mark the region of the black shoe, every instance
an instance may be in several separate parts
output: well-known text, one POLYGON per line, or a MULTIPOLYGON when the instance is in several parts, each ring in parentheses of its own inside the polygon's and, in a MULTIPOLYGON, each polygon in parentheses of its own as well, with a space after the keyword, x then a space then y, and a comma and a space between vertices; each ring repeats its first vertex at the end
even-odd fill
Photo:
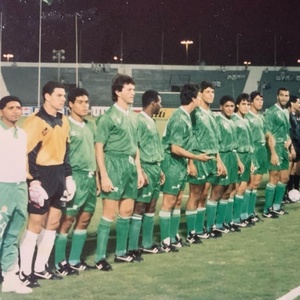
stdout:
POLYGON ((119 263, 126 263, 130 262, 133 263, 134 261, 133 257, 127 253, 125 255, 119 256, 115 255, 114 262, 119 263))
POLYGON ((34 275, 36 279, 40 279, 55 280, 60 280, 64 278, 56 274, 49 269, 48 265, 44 266, 46 267, 44 271, 40 272, 34 272, 34 275))
POLYGON ((190 232, 186 239, 186 242, 190 244, 198 244, 202 243, 201 239, 194 233, 190 232))
POLYGON ((179 252, 179 251, 176 247, 171 244, 166 244, 163 242, 161 242, 161 249, 162 251, 167 253, 172 252, 179 252))
POLYGON ((279 210, 272 210, 272 212, 278 215, 285 215, 290 214, 288 212, 282 209, 277 209, 279 210))
POLYGON ((163 251, 162 251, 160 247, 159 247, 155 244, 154 243, 151 247, 147 248, 143 247, 142 249, 142 253, 145 254, 157 254, 165 252, 163 251))
POLYGON ((33 274, 27 275, 24 274, 24 272, 20 272, 22 273, 19 273, 19 278, 23 285, 24 285, 28 287, 33 288, 40 287, 40 285, 33 274))
POLYGON ((111 271, 113 270, 111 265, 105 260, 107 259, 103 259, 99 260, 95 265, 95 268, 102 271, 111 271))
POLYGON ((224 224, 224 227, 230 231, 228 232, 241 232, 241 229, 232 222, 228 224, 224 224))
POLYGON ((84 271, 92 269, 94 269, 97 267, 91 266, 87 264, 83 261, 80 262, 74 265, 70 265, 71 268, 78 271, 84 271))
POLYGON ((142 250, 138 249, 134 250, 130 250, 128 251, 128 255, 132 256, 133 260, 137 262, 140 262, 144 260, 142 256, 142 250))
POLYGON ((218 231, 214 230, 212 230, 212 231, 208 233, 210 238, 218 238, 222 237, 222 233, 218 231))
POLYGON ((264 213, 261 215, 265 218, 275 219, 280 217, 276 214, 270 211, 266 213, 264 213))
POLYGON ((58 264, 58 268, 56 269, 56 273, 61 276, 75 275, 79 275, 79 274, 78 270, 72 268, 66 260, 64 260, 59 263, 58 264))

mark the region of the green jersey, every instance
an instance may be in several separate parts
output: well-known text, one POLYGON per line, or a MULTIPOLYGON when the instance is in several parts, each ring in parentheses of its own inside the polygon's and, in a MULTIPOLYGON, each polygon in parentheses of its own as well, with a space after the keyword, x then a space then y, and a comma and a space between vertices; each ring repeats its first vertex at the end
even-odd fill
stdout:
POLYGON ((284 143, 289 137, 290 124, 289 121, 289 114, 287 109, 282 109, 279 105, 275 104, 268 109, 265 114, 265 122, 266 132, 270 132, 274 137, 276 142, 279 143, 284 143))
POLYGON ((138 139, 137 134, 137 117, 136 113, 130 110, 126 110, 122 109, 119 105, 115 104, 107 110, 101 117, 99 120, 96 133, 96 137, 95 139, 97 143, 102 143, 104 146, 104 152, 108 154, 117 155, 135 156, 137 151, 137 143, 138 139))
POLYGON ((192 122, 194 138, 194 150, 197 152, 201 152, 209 154, 216 154, 219 150, 218 129, 215 116, 210 110, 206 110, 198 107, 191 113, 191 118, 192 122))
POLYGON ((163 134, 162 142, 165 153, 171 153, 171 145, 178 145, 186 150, 191 151, 192 150, 193 136, 191 120, 189 113, 185 111, 182 106, 175 110, 175 111, 169 119, 163 134))
POLYGON ((264 144, 266 143, 266 139, 265 136, 266 132, 264 124, 264 116, 261 114, 254 114, 254 113, 250 111, 249 113, 244 116, 248 119, 250 125, 253 143, 255 145, 259 145, 264 144))
POLYGON ((237 152, 244 153, 252 153, 253 151, 253 145, 250 127, 248 119, 241 117, 237 113, 233 114, 232 119, 236 127, 237 139, 238 144, 237 151, 237 152))
POLYGON ((161 162, 163 159, 163 150, 158 130, 154 120, 144 112, 141 112, 138 116, 138 134, 139 142, 138 142, 140 154, 140 158, 141 162, 153 163, 157 162, 161 162))
POLYGON ((70 150, 69 154, 71 169, 75 171, 79 171, 94 172, 96 169, 96 163, 94 145, 95 126, 91 121, 84 120, 84 122, 79 122, 75 120, 71 116, 69 117, 70 129, 70 150))
POLYGON ((230 119, 226 118, 223 114, 220 114, 216 116, 216 122, 218 126, 219 147, 219 152, 230 152, 237 149, 237 143, 236 128, 234 122, 230 119))

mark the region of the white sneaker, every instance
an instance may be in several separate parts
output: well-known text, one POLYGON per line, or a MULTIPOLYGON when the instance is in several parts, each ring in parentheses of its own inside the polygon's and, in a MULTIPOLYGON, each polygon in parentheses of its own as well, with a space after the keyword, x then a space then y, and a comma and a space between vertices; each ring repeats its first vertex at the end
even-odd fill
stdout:
POLYGON ((12 272, 8 273, 4 276, 4 280, 2 284, 2 292, 6 293, 9 292, 14 292, 18 294, 28 294, 32 292, 32 289, 22 284, 22 283, 19 278, 16 274, 12 274, 10 273, 12 272))

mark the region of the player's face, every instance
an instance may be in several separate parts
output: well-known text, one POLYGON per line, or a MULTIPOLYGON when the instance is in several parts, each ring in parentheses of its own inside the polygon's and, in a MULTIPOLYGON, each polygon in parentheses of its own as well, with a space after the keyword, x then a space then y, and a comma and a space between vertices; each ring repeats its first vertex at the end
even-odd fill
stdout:
POLYGON ((53 110, 60 111, 64 106, 66 99, 65 95, 66 97, 65 89, 61 88, 55 88, 52 94, 46 94, 45 97, 45 101, 53 110))
POLYGON ((287 103, 289 99, 289 91, 280 90, 278 95, 277 96, 277 103, 282 107, 284 107, 287 103))
POLYGON ((118 97, 118 102, 119 100, 122 102, 128 105, 133 104, 134 100, 135 90, 135 86, 132 84, 124 84, 122 91, 116 91, 116 93, 118 97))
POLYGON ((249 111, 250 107, 250 103, 246 100, 242 100, 237 106, 238 108, 238 112, 242 115, 246 115, 249 111))
POLYGON ((11 101, 6 104, 6 105, 0 112, 1 120, 9 127, 11 127, 15 125, 16 123, 20 118, 22 114, 22 111, 20 103, 17 101, 11 101))
POLYGON ((230 118, 232 115, 234 111, 235 105, 232 101, 227 101, 224 105, 220 106, 220 108, 225 117, 230 118))
POLYGON ((200 95, 202 100, 203 101, 207 104, 209 104, 213 103, 215 94, 214 89, 213 89, 209 87, 205 89, 202 93, 200 91, 200 95))
POLYGON ((153 106, 154 104, 153 110, 153 114, 158 114, 162 106, 161 98, 162 97, 158 96, 158 101, 154 102, 156 101, 153 101, 153 106))
POLYGON ((74 102, 75 103, 69 102, 69 104, 71 109, 73 113, 80 117, 83 117, 87 115, 88 114, 89 106, 89 100, 87 96, 85 95, 81 95, 83 96, 77 96, 74 102))
POLYGON ((262 109, 263 105, 263 98, 259 95, 257 95, 253 100, 251 105, 253 106, 255 110, 260 111, 262 109))

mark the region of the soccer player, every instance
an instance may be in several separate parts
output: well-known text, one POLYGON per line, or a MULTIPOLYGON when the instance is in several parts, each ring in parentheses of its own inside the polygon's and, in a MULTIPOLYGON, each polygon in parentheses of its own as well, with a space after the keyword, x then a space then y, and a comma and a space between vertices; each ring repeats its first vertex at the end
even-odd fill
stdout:
POLYGON ((162 170, 165 175, 165 182, 162 187, 163 197, 162 205, 159 214, 160 220, 161 242, 161 248, 164 252, 179 251, 171 243, 171 238, 176 236, 180 221, 180 211, 174 215, 174 208, 179 206, 176 203, 181 201, 179 196, 186 181, 187 175, 187 168, 188 164, 187 159, 208 161, 212 158, 205 153, 193 154, 193 135, 190 114, 199 104, 200 100, 198 85, 185 84, 180 94, 181 105, 172 115, 168 121, 162 139, 165 157, 162 163, 162 170))
POLYGON ((250 111, 244 116, 248 119, 252 134, 254 150, 252 157, 252 161, 254 168, 254 170, 250 177, 250 181, 247 189, 251 191, 249 199, 248 212, 248 217, 250 222, 255 221, 256 222, 260 220, 255 211, 256 202, 257 194, 257 190, 262 180, 264 174, 268 173, 269 162, 267 145, 271 156, 270 157, 271 165, 278 165, 278 157, 275 150, 275 142, 274 137, 269 133, 271 132, 266 132, 264 122, 264 116, 260 112, 263 106, 263 98, 259 92, 255 91, 250 94, 250 102, 251 104, 250 111))
POLYGON ((222 236, 222 232, 229 232, 222 226, 225 220, 227 204, 225 201, 219 202, 224 187, 220 185, 212 185, 211 194, 209 200, 207 201, 205 185, 213 183, 214 177, 226 174, 226 169, 219 155, 219 149, 218 128, 216 122, 215 116, 210 109, 210 105, 213 103, 215 94, 213 84, 209 82, 203 81, 200 85, 199 97, 200 101, 198 107, 192 112, 191 117, 195 142, 193 148, 193 153, 204 153, 213 159, 205 162, 189 160, 189 166, 193 173, 188 176, 189 188, 189 197, 186 206, 187 232, 188 232, 187 241, 189 243, 197 242, 197 239, 211 237, 213 238, 222 236), (205 211, 206 213, 206 228, 204 231, 204 225, 205 211), (216 215, 218 216, 216 229, 216 215), (196 176, 192 176, 195 171, 196 176))
POLYGON ((99 270, 106 271, 112 270, 111 266, 106 259, 106 249, 111 225, 118 211, 116 226, 117 241, 114 261, 118 263, 121 262, 133 262, 133 258, 127 250, 128 235, 131 217, 133 212, 134 202, 137 197, 137 190, 143 186, 144 180, 140 164, 138 147, 137 120, 137 115, 130 108, 134 101, 135 89, 135 83, 133 79, 126 75, 119 74, 114 77, 112 84, 112 98, 115 103, 99 120, 96 135, 96 156, 100 172, 101 192, 101 196, 103 200, 103 213, 98 228, 97 248, 95 258, 96 266, 99 270))
POLYGON ((295 155, 294 149, 289 135, 290 131, 289 115, 288 111, 285 107, 289 99, 289 91, 285 88, 278 88, 277 95, 277 102, 267 110, 265 114, 265 122, 266 132, 269 132, 273 135, 276 142, 275 149, 276 153, 279 157, 279 161, 277 165, 269 164, 269 179, 265 193, 265 203, 263 211, 263 216, 270 219, 276 215, 278 216, 288 213, 281 208, 281 203, 286 189, 286 185, 289 179, 289 148, 291 145, 292 155, 295 155))
POLYGON ((1 141, 0 154, 0 244, 1 252, 0 257, 2 273, 4 280, 2 284, 2 292, 14 292, 20 294, 27 294, 32 292, 32 289, 23 285, 16 274, 19 270, 18 261, 18 236, 26 221, 27 215, 28 191, 26 181, 26 173, 27 153, 26 151, 27 141, 25 132, 20 128, 16 124, 22 114, 22 104, 19 98, 14 96, 5 96, 0 101, 0 139, 1 141))
POLYGON ((95 129, 94 123, 85 119, 88 113, 89 107, 89 94, 84 88, 73 88, 68 94, 68 102, 71 113, 69 117, 70 129, 70 151, 69 155, 72 171, 72 175, 76 184, 76 192, 74 198, 67 203, 66 210, 61 220, 55 242, 55 260, 56 272, 60 275, 65 276, 67 275, 78 274, 78 271, 86 270, 89 266, 85 262, 81 261, 82 250, 86 239, 88 226, 95 210, 97 196, 96 163, 94 143, 95 129), (68 259, 66 259, 66 250, 67 238, 70 228, 74 224, 70 254, 68 259))
POLYGON ((142 259, 138 244, 141 226, 142 226, 142 253, 155 254, 161 252, 158 246, 153 243, 153 237, 154 217, 157 199, 158 199, 160 191, 160 185, 164 183, 164 175, 161 169, 161 162, 163 159, 163 150, 159 133, 152 116, 159 113, 161 106, 161 98, 158 92, 153 90, 147 90, 142 96, 142 103, 143 107, 142 111, 138 116, 138 134, 139 140, 138 144, 139 148, 141 165, 143 172, 145 175, 145 183, 143 187, 139 189, 133 212, 131 219, 129 234, 128 249, 133 256, 135 260, 139 261, 142 259))
POLYGON ((233 221, 235 225, 242 227, 251 226, 256 224, 250 220, 248 222, 248 212, 249 200, 251 191, 247 188, 248 186, 248 182, 250 179, 250 175, 254 168, 251 160, 253 151, 253 143, 251 134, 251 130, 248 119, 245 118, 245 116, 249 111, 250 107, 250 103, 249 94, 243 93, 237 97, 235 105, 235 114, 231 117, 236 127, 236 131, 238 144, 237 151, 239 157, 244 167, 243 173, 239 174, 238 182, 236 185, 234 191, 230 194, 234 196, 234 212, 233 221))
POLYGON ((62 279, 48 268, 48 261, 54 242, 57 230, 66 202, 73 198, 76 188, 73 178, 68 156, 69 152, 68 148, 69 140, 69 123, 67 117, 60 113, 64 106, 65 100, 65 91, 64 87, 61 83, 50 81, 43 88, 43 92, 44 103, 40 110, 32 114, 24 122, 23 127, 28 136, 28 142, 27 149, 28 153, 29 175, 28 181, 30 194, 30 200, 28 206, 28 210, 29 214, 27 228, 22 237, 20 245, 20 278, 25 285, 33 287, 40 286, 36 279, 62 279), (33 269, 34 276, 32 276, 33 255, 37 246, 37 251, 33 269))
MULTIPOLYGON (((289 180, 287 184, 285 198, 284 196, 285 203, 290 203, 295 201, 289 198, 288 194, 290 190, 296 189, 294 190, 299 190, 300 170, 300 120, 299 116, 300 110, 300 100, 298 97, 291 95, 289 100, 287 104, 287 109, 289 110, 290 132, 291 141, 295 151, 296 155, 294 159, 290 163, 290 171, 289 180)), ((292 148, 290 147, 289 151, 292 148)))
POLYGON ((223 205, 227 203, 227 208, 224 227, 232 232, 236 232, 240 231, 239 227, 234 224, 233 219, 233 209, 234 199, 229 197, 235 186, 238 181, 238 174, 244 173, 244 167, 240 160, 236 150, 238 146, 237 141, 236 128, 234 123, 231 118, 234 112, 235 104, 233 97, 229 96, 223 96, 220 100, 220 105, 221 113, 216 116, 216 122, 218 126, 219 148, 219 155, 227 170, 227 176, 221 176, 215 177, 213 184, 223 186, 222 196, 220 201, 223 205))

